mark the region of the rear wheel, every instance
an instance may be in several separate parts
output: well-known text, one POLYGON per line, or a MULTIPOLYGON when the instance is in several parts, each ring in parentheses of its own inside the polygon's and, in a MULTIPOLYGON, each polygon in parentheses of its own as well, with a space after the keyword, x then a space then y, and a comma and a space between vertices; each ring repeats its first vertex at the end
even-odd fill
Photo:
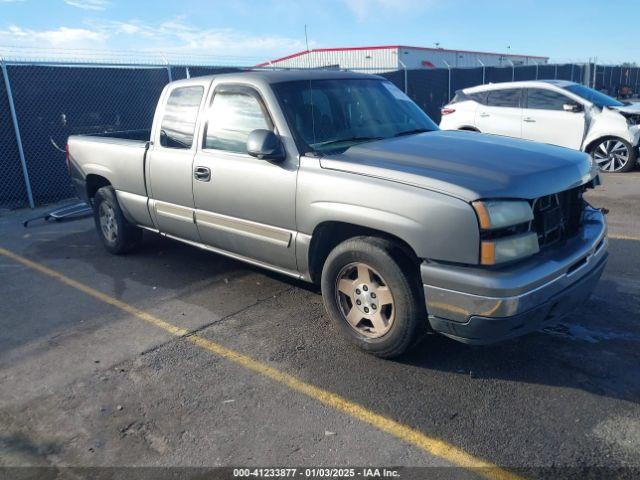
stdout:
POLYGON ((110 186, 100 188, 96 193, 93 201, 95 223, 99 235, 106 249, 110 252, 116 254, 121 254, 130 251, 138 245, 142 238, 142 230, 129 222, 124 216, 118 202, 114 189, 110 186))
POLYGON ((637 158, 637 151, 625 140, 614 138, 610 138, 599 141, 591 150, 591 156, 601 171, 611 173, 620 172, 628 172, 634 168, 637 158))
POLYGON ((328 256, 322 272, 322 290, 325 306, 333 321, 349 340, 360 348, 379 357, 390 358, 402 354, 416 340, 421 329, 427 330, 426 311, 420 288, 416 267, 394 243, 383 239, 370 237, 356 237, 339 244, 328 256))

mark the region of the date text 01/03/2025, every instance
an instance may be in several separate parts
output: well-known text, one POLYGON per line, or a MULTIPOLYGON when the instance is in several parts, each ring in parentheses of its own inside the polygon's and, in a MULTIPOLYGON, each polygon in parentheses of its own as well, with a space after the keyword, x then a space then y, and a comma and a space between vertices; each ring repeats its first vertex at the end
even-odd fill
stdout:
POLYGON ((397 478, 401 476, 398 470, 382 468, 363 468, 359 469, 351 468, 307 468, 303 469, 293 468, 237 468, 233 470, 233 478, 253 477, 260 478, 281 478, 286 477, 291 478, 295 477, 312 478, 352 478, 356 477, 367 478, 397 478))

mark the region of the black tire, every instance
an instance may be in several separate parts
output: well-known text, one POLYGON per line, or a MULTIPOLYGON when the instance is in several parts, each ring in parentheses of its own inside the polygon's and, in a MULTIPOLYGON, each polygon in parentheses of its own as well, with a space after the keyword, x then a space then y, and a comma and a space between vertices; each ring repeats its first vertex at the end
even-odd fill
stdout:
POLYGON ((127 253, 133 249, 141 242, 142 236, 142 230, 129 222, 124 216, 118 202, 114 189, 110 186, 100 188, 96 193, 93 202, 94 214, 94 218, 98 234, 104 246, 110 253, 117 254, 127 253), (103 228, 103 224, 100 217, 105 218, 105 211, 109 212, 109 225, 115 225, 115 235, 111 235, 106 232, 114 232, 108 227, 103 228))
MULTIPOLYGON (((354 345, 367 352, 383 358, 397 357, 406 351, 428 328, 425 304, 420 284, 418 267, 394 242, 375 237, 355 237, 341 243, 331 251, 324 264, 321 279, 322 294, 325 306, 333 322, 354 345), (384 280, 377 283, 387 286, 392 295, 393 320, 387 332, 376 338, 372 338, 348 323, 344 310, 344 301, 349 297, 340 291, 338 286, 342 273, 353 264, 365 264, 375 271, 373 277, 384 280)), ((352 298, 351 308, 357 308, 352 298)), ((378 308, 390 307, 382 305, 378 308)), ((362 322, 368 322, 365 317, 362 322)))
POLYGON ((636 164, 638 156, 638 150, 625 140, 618 138, 606 138, 598 141, 590 148, 590 154, 594 162, 598 164, 600 171, 607 173, 625 173, 633 170, 636 164), (618 167, 620 160, 609 160, 608 155, 611 149, 619 144, 623 145, 626 150, 628 158, 624 166, 618 167))

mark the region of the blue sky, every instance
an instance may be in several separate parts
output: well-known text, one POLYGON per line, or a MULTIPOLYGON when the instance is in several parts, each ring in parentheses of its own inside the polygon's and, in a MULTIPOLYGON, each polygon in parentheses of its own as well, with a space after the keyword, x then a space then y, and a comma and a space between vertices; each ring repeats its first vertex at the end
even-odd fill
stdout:
POLYGON ((321 47, 397 44, 433 47, 437 41, 444 48, 472 49, 505 52, 508 45, 513 53, 549 56, 558 61, 581 60, 596 56, 603 62, 640 61, 640 42, 637 38, 640 9, 640 1, 546 0, 332 0, 305 1, 266 0, 260 1, 234 0, 0 0, 0 47, 17 46, 34 48, 110 50, 120 52, 131 50, 174 53, 261 61, 304 49, 304 23, 308 25, 310 47, 321 47))

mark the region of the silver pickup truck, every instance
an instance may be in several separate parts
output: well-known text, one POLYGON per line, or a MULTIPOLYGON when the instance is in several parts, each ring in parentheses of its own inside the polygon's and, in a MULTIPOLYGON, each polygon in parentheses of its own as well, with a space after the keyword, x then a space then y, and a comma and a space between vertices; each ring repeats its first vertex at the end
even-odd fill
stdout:
POLYGON ((339 72, 242 72, 189 79, 168 84, 160 97, 151 132, 129 132, 119 135, 69 137, 68 165, 79 195, 94 206, 97 230, 107 250, 117 254, 127 252, 140 242, 143 229, 227 256, 321 285, 326 309, 338 328, 359 347, 384 358, 399 355, 425 332, 437 332, 466 343, 487 344, 537 330, 583 303, 597 283, 608 257, 604 215, 583 201, 582 192, 599 184, 597 169, 585 153, 525 141, 461 131, 442 131, 406 95, 382 77, 339 72))

